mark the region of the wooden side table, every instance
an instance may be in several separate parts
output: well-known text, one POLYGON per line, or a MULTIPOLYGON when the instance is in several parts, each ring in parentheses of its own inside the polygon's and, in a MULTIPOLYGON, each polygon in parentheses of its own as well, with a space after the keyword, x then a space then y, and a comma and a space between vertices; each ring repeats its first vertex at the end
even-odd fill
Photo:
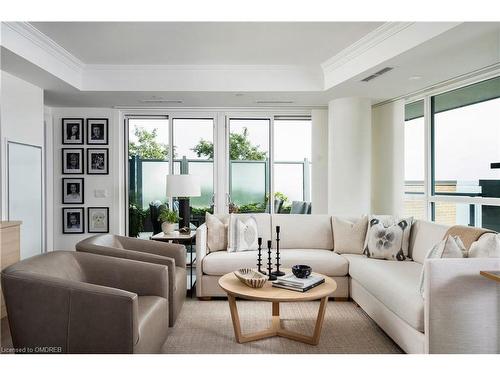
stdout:
POLYGON ((189 277, 188 286, 191 299, 193 295, 193 289, 196 282, 196 278, 193 274, 194 263, 196 260, 196 256, 194 251, 193 253, 193 243, 195 239, 196 235, 196 230, 191 230, 190 234, 182 234, 176 230, 171 234, 166 234, 161 232, 150 237, 151 240, 166 242, 180 243, 181 244, 189 245, 189 253, 186 257, 186 265, 189 269, 189 277))
POLYGON ((498 282, 500 282, 500 271, 480 271, 480 274, 485 277, 491 280, 498 282))

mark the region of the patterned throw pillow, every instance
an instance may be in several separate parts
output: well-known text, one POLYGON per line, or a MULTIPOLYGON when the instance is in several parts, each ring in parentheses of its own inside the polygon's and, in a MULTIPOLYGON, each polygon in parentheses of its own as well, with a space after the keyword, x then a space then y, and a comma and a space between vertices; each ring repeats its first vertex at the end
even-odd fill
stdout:
POLYGON ((228 235, 229 215, 218 217, 207 212, 205 216, 205 221, 207 228, 207 243, 208 251, 211 252, 219 251, 223 250, 227 250, 228 244, 228 235))
MULTIPOLYGON (((460 258, 467 257, 467 252, 463 243, 459 236, 449 236, 437 244, 427 253, 425 259, 452 258, 460 258)), ((420 280, 420 293, 424 298, 424 267, 422 267, 421 275, 420 280)))
POLYGON ((369 219, 367 234, 364 249, 364 254, 368 257, 382 259, 403 261, 408 257, 409 239, 413 218, 400 219, 396 219, 391 216, 379 216, 371 215, 369 219))
POLYGON ((247 218, 240 218, 233 214, 231 214, 229 222, 229 243, 228 252, 235 252, 251 250, 258 250, 258 233, 257 222, 254 216, 251 216, 247 218))

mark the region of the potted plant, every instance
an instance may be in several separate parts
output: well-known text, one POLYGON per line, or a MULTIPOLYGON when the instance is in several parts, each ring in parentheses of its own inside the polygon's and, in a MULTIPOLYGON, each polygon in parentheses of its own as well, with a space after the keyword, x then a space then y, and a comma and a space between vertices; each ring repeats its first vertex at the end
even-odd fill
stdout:
POLYGON ((175 228, 175 224, 178 223, 178 222, 180 218, 175 211, 170 210, 165 208, 165 209, 161 210, 158 216, 158 221, 162 223, 161 225, 162 231, 166 234, 171 234, 174 232, 175 228))

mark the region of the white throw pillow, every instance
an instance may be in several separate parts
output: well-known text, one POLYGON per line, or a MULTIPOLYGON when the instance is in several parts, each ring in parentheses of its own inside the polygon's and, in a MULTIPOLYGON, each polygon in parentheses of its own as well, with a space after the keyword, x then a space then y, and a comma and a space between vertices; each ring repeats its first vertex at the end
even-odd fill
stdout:
POLYGON ((340 254, 363 254, 363 247, 366 236, 368 221, 368 217, 364 216, 357 220, 351 221, 335 217, 332 217, 332 222, 334 246, 334 251, 340 254))
POLYGON ((207 247, 209 252, 213 252, 223 250, 227 250, 228 244, 228 235, 229 215, 225 215, 220 218, 207 212, 205 216, 205 221, 207 228, 207 247))
POLYGON ((469 258, 500 258, 500 234, 490 233, 485 233, 476 241, 472 244, 469 250, 468 255, 469 258))
POLYGON ((391 216, 383 215, 370 215, 368 225, 364 249, 364 253, 369 257, 380 259, 395 260, 401 261, 405 260, 408 255, 409 239, 413 218, 397 219, 391 216))
MULTIPOLYGON (((461 258, 466 257, 467 253, 464 244, 458 236, 449 236, 437 244, 427 253, 425 259, 452 258, 461 258)), ((424 297, 424 267, 422 267, 419 286, 420 294, 424 297)))
POLYGON ((229 221, 229 243, 228 252, 235 252, 251 250, 258 250, 258 233, 257 222, 254 216, 242 219, 233 214, 231 214, 229 221))

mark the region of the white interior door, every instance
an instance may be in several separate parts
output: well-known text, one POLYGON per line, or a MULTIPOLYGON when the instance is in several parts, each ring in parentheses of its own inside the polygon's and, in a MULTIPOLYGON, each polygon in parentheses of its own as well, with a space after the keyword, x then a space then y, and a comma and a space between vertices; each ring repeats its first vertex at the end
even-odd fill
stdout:
POLYGON ((43 202, 42 147, 12 142, 8 142, 8 220, 13 221, 18 220, 22 221, 21 230, 21 251, 20 258, 24 259, 39 254, 43 251, 43 202))

